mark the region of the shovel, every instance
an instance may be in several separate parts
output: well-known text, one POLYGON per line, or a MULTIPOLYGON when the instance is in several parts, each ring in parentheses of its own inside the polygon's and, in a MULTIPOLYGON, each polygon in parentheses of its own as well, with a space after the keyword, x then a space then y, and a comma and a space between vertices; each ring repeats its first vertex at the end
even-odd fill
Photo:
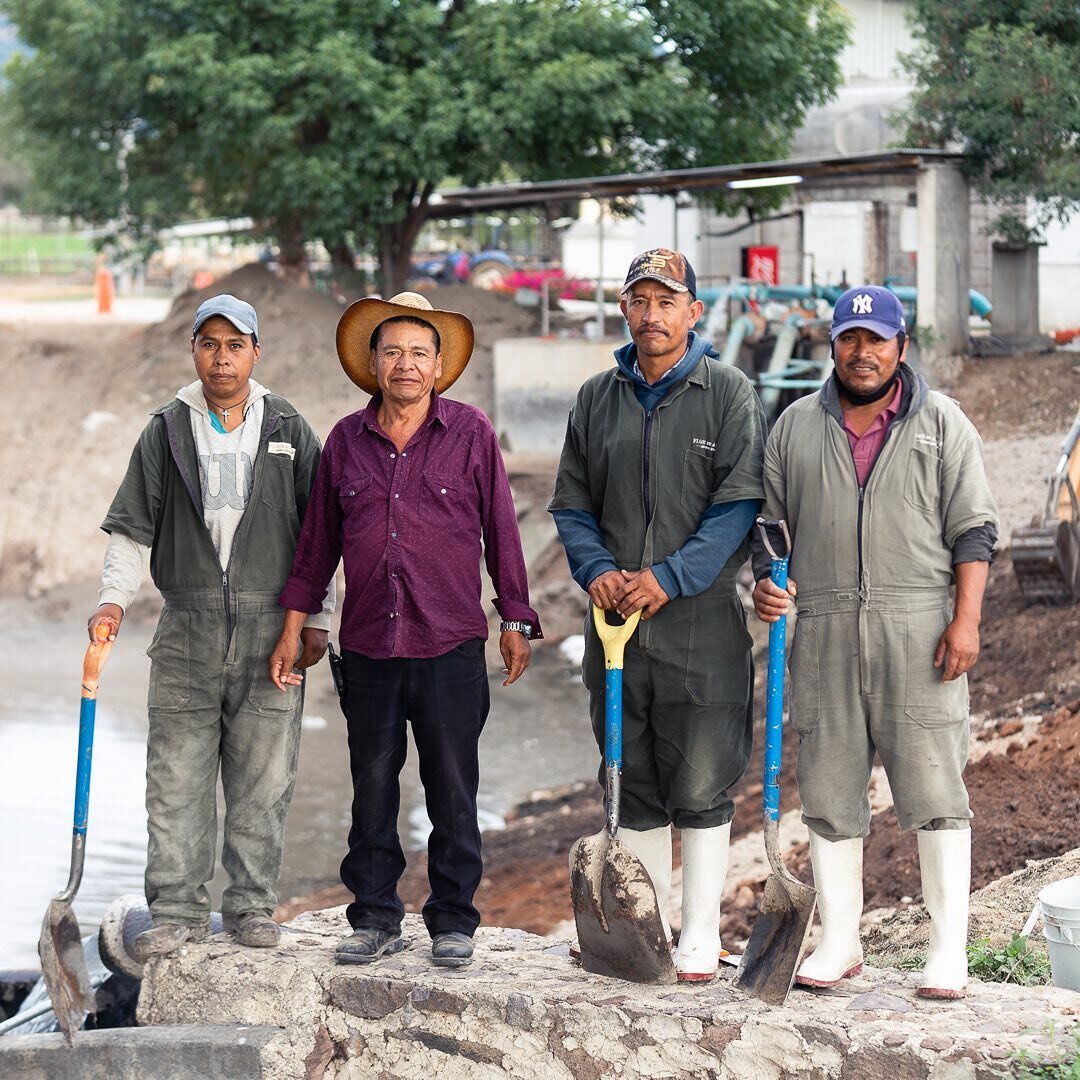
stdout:
MULTIPOLYGON (((786 619, 782 617, 770 625, 769 642, 763 808, 765 844, 771 871, 766 883, 761 905, 734 984, 747 994, 772 1005, 783 1005, 793 983, 812 921, 816 902, 816 891, 794 878, 786 868, 779 851, 779 777, 781 764, 783 695, 786 631, 786 619)), ((759 516, 757 524, 764 546, 772 558, 771 579, 782 590, 787 586, 790 537, 785 521, 769 522, 759 516)))
POLYGON ((620 812, 622 748, 622 675, 624 647, 637 627, 641 612, 635 612, 621 626, 608 625, 603 609, 593 606, 593 621, 605 651, 606 683, 605 707, 606 827, 597 834, 577 840, 570 852, 571 895, 583 968, 588 972, 645 984, 675 984, 676 975, 651 878, 638 858, 616 839, 620 812))
POLYGON ((68 1043, 72 1041, 73 1032, 81 1028, 88 1013, 96 1011, 96 1002, 82 946, 80 929, 71 905, 81 881, 85 853, 92 751, 98 679, 112 646, 108 638, 111 629, 107 623, 98 623, 95 634, 96 640, 87 647, 83 667, 72 850, 68 883, 63 892, 51 901, 46 912, 38 948, 44 981, 60 1026, 68 1043))

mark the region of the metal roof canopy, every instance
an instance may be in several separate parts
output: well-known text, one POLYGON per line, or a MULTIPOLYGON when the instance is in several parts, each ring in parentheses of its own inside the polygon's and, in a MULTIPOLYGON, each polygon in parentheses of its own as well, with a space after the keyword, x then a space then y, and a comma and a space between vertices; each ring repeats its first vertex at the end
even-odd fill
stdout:
POLYGON ((879 185, 885 177, 894 182, 904 176, 912 186, 920 169, 934 163, 959 164, 965 157, 961 153, 940 149, 904 148, 835 156, 713 166, 669 171, 534 182, 522 182, 446 189, 436 192, 429 204, 429 216, 436 218, 454 217, 485 209, 508 209, 591 198, 600 199, 651 193, 675 195, 680 192, 703 191, 726 187, 731 181, 760 179, 775 176, 800 175, 803 179, 800 188, 845 181, 875 180, 879 185))

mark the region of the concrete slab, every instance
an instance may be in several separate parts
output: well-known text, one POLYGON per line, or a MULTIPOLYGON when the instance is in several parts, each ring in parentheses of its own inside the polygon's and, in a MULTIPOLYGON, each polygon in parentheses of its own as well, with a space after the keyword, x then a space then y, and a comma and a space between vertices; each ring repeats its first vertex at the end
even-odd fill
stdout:
POLYGON ((569 960, 568 945, 509 929, 481 928, 474 964, 458 971, 432 968, 429 939, 418 916, 406 918, 407 950, 368 968, 333 964, 332 947, 346 929, 343 908, 301 916, 291 924, 283 948, 263 953, 216 941, 189 947, 178 957, 153 962, 144 985, 138 1019, 145 1025, 202 1024, 281 1025, 286 1032, 263 1052, 264 1078, 430 1078, 439 1074, 459 1080, 517 1077, 533 1080, 588 1080, 607 1076, 646 1077, 849 1080, 888 1076, 921 1080, 979 1080, 1015 1074, 1014 1052, 1023 1047, 1035 1053, 1046 1050, 1046 1024, 1053 1022, 1057 1038, 1068 1038, 1080 1012, 1080 995, 1060 989, 974 984, 965 1001, 926 1002, 916 997, 917 973, 871 970, 830 992, 793 991, 784 1008, 769 1008, 733 989, 730 968, 714 984, 651 988, 588 975, 569 960))
POLYGON ((0 1075, 7 1080, 259 1080, 266 1075, 261 1055, 266 1047, 282 1034, 279 1027, 224 1026, 207 1024, 78 1032, 70 1048, 59 1033, 0 1038, 0 1075))

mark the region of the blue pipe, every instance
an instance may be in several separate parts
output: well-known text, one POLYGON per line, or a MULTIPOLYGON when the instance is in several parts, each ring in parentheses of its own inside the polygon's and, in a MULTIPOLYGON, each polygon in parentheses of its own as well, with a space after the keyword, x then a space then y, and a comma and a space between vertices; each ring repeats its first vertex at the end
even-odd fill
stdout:
POLYGON ((754 321, 746 315, 741 315, 735 320, 730 329, 719 361, 724 364, 733 365, 737 362, 740 349, 747 335, 753 333, 756 328, 754 321))

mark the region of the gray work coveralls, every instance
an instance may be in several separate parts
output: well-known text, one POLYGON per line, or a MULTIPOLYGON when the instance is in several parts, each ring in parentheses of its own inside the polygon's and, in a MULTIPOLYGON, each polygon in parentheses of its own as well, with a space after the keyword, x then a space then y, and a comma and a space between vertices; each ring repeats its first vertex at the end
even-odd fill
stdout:
MULTIPOLYGON (((953 546, 967 530, 989 524, 997 528, 996 507, 986 479, 979 434, 954 401, 929 389, 922 377, 902 365, 905 395, 864 488, 860 490, 834 382, 785 409, 770 435, 765 454, 765 517, 787 519, 793 542, 789 576, 798 584, 796 625, 791 660, 790 721, 801 737, 797 773, 805 824, 829 841, 866 836, 871 821, 867 787, 876 749, 889 779, 901 829, 966 828, 971 815, 962 774, 968 755, 968 696, 966 675, 946 684, 934 662, 935 647, 953 614, 953 546)), ((755 550, 755 571, 761 576, 760 554, 755 550)))
MULTIPOLYGON (((593 514, 617 566, 628 569, 649 567, 680 549, 697 529, 706 510, 714 504, 762 498, 761 471, 765 423, 756 394, 743 373, 707 356, 648 415, 636 398, 632 383, 618 368, 591 378, 582 386, 571 413, 550 510, 581 509, 593 514)), ((642 832, 672 823, 678 828, 709 829, 730 822, 735 806, 726 792, 744 773, 752 747, 752 643, 735 587, 736 574, 750 550, 744 541, 704 592, 672 599, 638 629, 626 648, 623 681, 623 763, 621 825, 642 832)), ((590 616, 585 619, 586 643, 582 678, 591 698, 590 711, 595 738, 603 749, 605 672, 603 651, 590 616)))
POLYGON ((264 399, 264 419, 251 488, 225 573, 203 519, 198 460, 188 407, 176 399, 156 410, 133 451, 125 478, 101 527, 151 547, 151 574, 165 601, 148 655, 151 659, 146 799, 149 839, 145 894, 155 919, 191 925, 204 923, 211 907, 206 884, 213 877, 217 828, 216 785, 219 765, 226 806, 222 862, 231 880, 223 895, 223 914, 273 911, 286 817, 295 779, 300 732, 302 688, 280 693, 268 677, 267 660, 280 634, 283 613, 277 601, 288 575, 320 453, 319 442, 308 424, 286 400, 273 394, 264 399))

